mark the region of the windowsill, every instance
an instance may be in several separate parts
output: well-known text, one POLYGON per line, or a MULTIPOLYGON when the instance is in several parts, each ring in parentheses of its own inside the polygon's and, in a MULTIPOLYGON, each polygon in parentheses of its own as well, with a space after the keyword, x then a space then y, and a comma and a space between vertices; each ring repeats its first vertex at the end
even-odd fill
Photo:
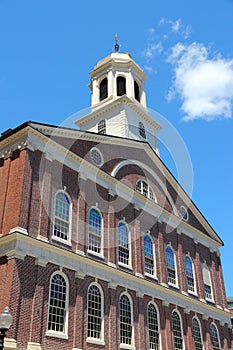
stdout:
POLYGON ((197 298, 198 294, 196 292, 190 291, 188 290, 188 294, 191 295, 196 296, 197 298))
POLYGON ((206 298, 205 300, 210 303, 214 304, 216 302, 212 299, 206 298))
POLYGON ((132 271, 132 266, 130 265, 125 264, 121 262, 118 262, 118 266, 123 267, 127 269, 132 271))
POLYGON ((121 343, 120 345, 120 349, 124 349, 135 350, 136 349, 135 346, 121 343))
POLYGON ((104 260, 105 259, 104 255, 101 254, 88 249, 87 252, 89 254, 104 260))
POLYGON ((100 345, 104 346, 105 344, 106 343, 102 340, 94 338, 88 337, 86 340, 87 343, 96 344, 96 345, 100 345))
POLYGON ((68 339, 68 335, 64 333, 52 331, 47 331, 46 334, 46 336, 58 338, 64 339, 68 339))
POLYGON ((155 280, 157 281, 159 279, 154 275, 150 274, 147 272, 145 272, 145 276, 155 280))
POLYGON ((170 286, 176 289, 179 289, 179 286, 171 283, 172 282, 168 282, 168 286, 170 286))
POLYGON ((64 244, 70 247, 72 247, 72 245, 70 241, 64 240, 55 236, 52 236, 52 240, 53 240, 60 243, 64 244))

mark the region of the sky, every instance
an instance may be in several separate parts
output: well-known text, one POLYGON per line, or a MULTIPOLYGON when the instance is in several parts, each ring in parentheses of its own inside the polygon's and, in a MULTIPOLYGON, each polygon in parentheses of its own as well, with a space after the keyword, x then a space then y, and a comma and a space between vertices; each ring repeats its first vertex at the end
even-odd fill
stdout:
MULTIPOLYGON (((90 81, 89 73, 97 62, 112 52, 114 44, 114 34, 118 34, 121 52, 128 52, 148 76, 146 87, 148 107, 160 115, 160 120, 176 131, 188 153, 192 170, 186 177, 185 181, 182 185, 205 217, 224 242, 221 254, 227 296, 233 296, 232 260, 233 210, 233 164, 232 160, 233 136, 233 0, 190 0, 189 2, 181 0, 146 0, 142 2, 135 0, 101 1, 55 0, 0 0, 0 133, 9 128, 13 128, 28 120, 51 124, 59 125, 72 115, 90 106, 91 97, 88 85, 90 81), (191 188, 186 189, 190 174, 191 188)), ((161 144, 161 158, 178 179, 179 171, 173 155, 178 149, 175 141, 171 142, 167 133, 168 145, 161 144)))

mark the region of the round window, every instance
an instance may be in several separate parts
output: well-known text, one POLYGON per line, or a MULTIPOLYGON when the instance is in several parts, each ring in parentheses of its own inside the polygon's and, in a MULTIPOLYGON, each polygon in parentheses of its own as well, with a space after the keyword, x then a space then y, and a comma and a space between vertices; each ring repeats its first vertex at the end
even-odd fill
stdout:
POLYGON ((187 209, 183 206, 180 207, 180 212, 182 217, 184 221, 188 221, 189 219, 189 215, 187 209))
POLYGON ((103 158, 102 153, 95 147, 90 150, 90 155, 92 160, 95 165, 99 167, 103 165, 103 158))

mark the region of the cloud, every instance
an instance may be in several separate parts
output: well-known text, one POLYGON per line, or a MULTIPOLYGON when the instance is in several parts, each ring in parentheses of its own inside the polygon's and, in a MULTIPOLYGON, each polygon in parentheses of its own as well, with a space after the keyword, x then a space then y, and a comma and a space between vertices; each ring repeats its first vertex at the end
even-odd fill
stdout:
POLYGON ((143 55, 147 57, 147 58, 151 58, 154 54, 156 51, 158 54, 162 54, 161 53, 163 49, 163 47, 162 42, 159 42, 155 44, 149 44, 147 48, 143 51, 143 55))
POLYGON ((220 118, 232 118, 233 92, 233 60, 225 59, 220 56, 210 58, 209 50, 201 43, 194 43, 187 45, 178 43, 172 47, 171 53, 167 60, 173 66, 173 83, 169 90, 167 97, 168 101, 173 100, 177 94, 181 98, 182 102, 181 110, 184 115, 183 120, 187 121, 197 119, 203 119, 209 121, 220 118))

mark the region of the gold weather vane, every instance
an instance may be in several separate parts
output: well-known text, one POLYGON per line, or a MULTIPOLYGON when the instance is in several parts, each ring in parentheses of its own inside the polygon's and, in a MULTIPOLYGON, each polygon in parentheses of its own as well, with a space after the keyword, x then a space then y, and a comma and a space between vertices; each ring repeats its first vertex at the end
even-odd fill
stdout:
POLYGON ((118 44, 119 40, 118 36, 116 33, 114 36, 116 43, 115 41, 114 50, 115 52, 119 52, 120 48, 120 45, 118 44))

